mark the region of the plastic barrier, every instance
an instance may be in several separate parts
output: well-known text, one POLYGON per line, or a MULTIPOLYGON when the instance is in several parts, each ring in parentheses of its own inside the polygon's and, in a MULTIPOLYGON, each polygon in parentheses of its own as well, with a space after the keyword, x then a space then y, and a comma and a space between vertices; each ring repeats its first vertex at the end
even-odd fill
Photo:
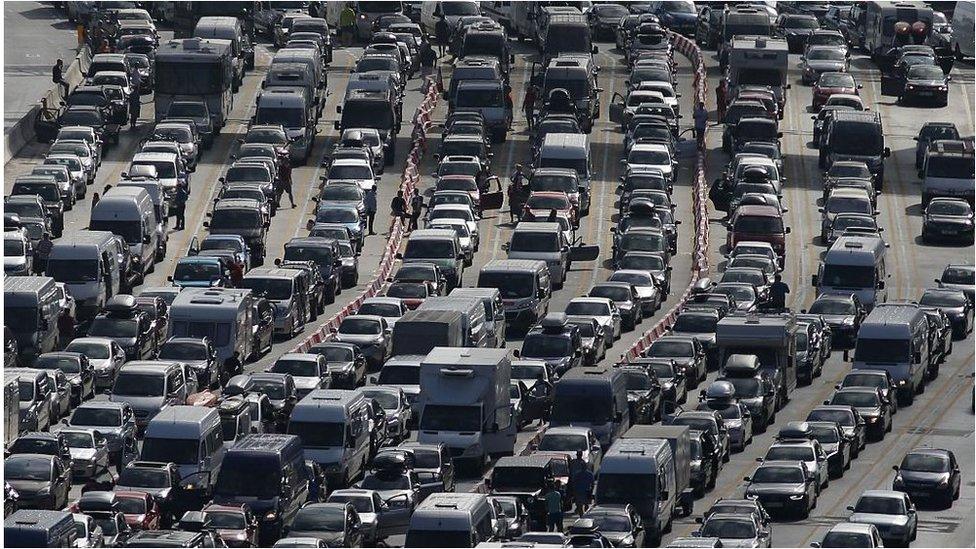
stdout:
MULTIPOLYGON (((696 167, 693 189, 693 205, 696 234, 689 284, 678 301, 656 324, 641 335, 621 358, 627 362, 642 355, 652 342, 669 331, 673 325, 681 309, 690 297, 694 286, 709 270, 708 260, 709 224, 707 201, 708 197, 708 186, 705 174, 707 148, 703 139, 697 150, 696 167)), ((693 41, 683 36, 670 33, 676 49, 690 60, 694 68, 695 106, 700 102, 707 104, 706 74, 701 51, 693 41)))
MULTIPOLYGON (((326 340, 345 318, 355 312, 365 300, 379 294, 392 272, 396 254, 404 238, 405 227, 401 220, 397 220, 389 239, 374 276, 362 292, 290 351, 294 353, 305 353, 311 346, 326 340)), ((431 76, 425 80, 425 97, 415 112, 412 120, 413 126, 411 135, 412 144, 401 179, 400 189, 409 197, 414 188, 420 181, 419 164, 426 146, 426 137, 431 125, 431 115, 438 102, 440 82, 431 76)))
MULTIPOLYGON (((53 85, 4 135, 4 164, 8 162, 27 144, 35 139, 34 124, 44 104, 54 108, 65 98, 62 94, 62 89, 60 85, 53 85)), ((70 90, 76 87, 84 80, 91 63, 91 54, 89 49, 87 45, 78 52, 75 58, 63 72, 63 77, 70 90)))

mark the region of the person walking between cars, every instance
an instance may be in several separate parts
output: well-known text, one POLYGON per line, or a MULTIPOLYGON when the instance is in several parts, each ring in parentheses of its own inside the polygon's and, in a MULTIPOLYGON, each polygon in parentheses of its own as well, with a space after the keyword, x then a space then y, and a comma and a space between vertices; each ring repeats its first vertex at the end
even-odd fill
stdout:
POLYGON ((67 98, 69 93, 69 85, 64 81, 63 76, 64 64, 62 59, 58 59, 52 69, 52 81, 62 88, 62 98, 67 98))
POLYGON ((98 192, 94 192, 92 198, 91 208, 93 211, 95 207, 100 200, 100 196, 98 192))
POLYGON ((445 54, 445 47, 448 43, 450 39, 449 35, 450 31, 445 17, 442 14, 435 24, 435 37, 438 44, 438 57, 443 57, 445 54))
POLYGON ((436 54, 428 41, 423 43, 423 45, 420 55, 421 73, 422 77, 426 78, 432 74, 434 65, 437 58, 436 54))
POLYGON ((186 203, 188 199, 188 194, 184 185, 181 184, 177 186, 174 199, 176 223, 175 222, 174 230, 181 230, 185 229, 185 215, 186 203))
POLYGON ((44 232, 41 239, 35 247, 34 267, 35 273, 39 275, 45 273, 50 253, 53 247, 53 244, 50 233, 44 232))
POLYGON ((523 110, 526 120, 527 127, 530 131, 534 125, 534 116, 535 104, 537 100, 537 93, 535 85, 530 85, 525 94, 523 101, 523 110))
POLYGON ((402 190, 398 190, 396 195, 391 202, 391 223, 387 234, 392 235, 392 232, 397 220, 400 219, 402 224, 406 222, 406 202, 404 198, 402 190))
POLYGON ((133 90, 133 92, 129 95, 128 100, 129 105, 130 129, 135 129, 139 117, 141 113, 141 101, 140 96, 137 91, 133 90))
POLYGON ((694 122, 694 133, 697 144, 699 148, 704 144, 704 138, 707 126, 708 118, 708 111, 704 103, 705 102, 699 102, 696 107, 693 114, 694 122))
POLYGON ((510 183, 508 190, 511 222, 515 223, 520 219, 523 202, 523 186, 524 176, 522 164, 516 164, 515 170, 510 177, 510 183))
POLYGON ((347 47, 351 45, 354 39, 356 14, 351 5, 348 1, 346 5, 340 13, 339 21, 340 33, 343 45, 347 47))
POLYGON ((376 185, 373 185, 366 191, 364 199, 364 211, 367 221, 368 235, 375 235, 374 226, 374 222, 377 209, 376 185))
POLYGON ((575 502, 577 515, 581 517, 589 507, 591 501, 594 481, 594 476, 588 467, 585 467, 571 479, 573 496, 575 502))
POLYGON ((281 180, 282 186, 282 190, 279 195, 278 203, 280 204, 280 195, 283 194, 287 194, 291 203, 291 207, 293 210, 296 206, 293 196, 291 171, 289 167, 287 177, 282 177, 281 180))
POLYGON ((556 480, 549 485, 549 489, 544 496, 546 512, 546 531, 551 532, 563 532, 563 525, 562 494, 559 489, 560 487, 560 481, 556 480))
POLYGON ((243 373, 243 365, 239 356, 239 352, 236 351, 224 361, 224 375, 227 380, 236 375, 243 373))
POLYGON ((422 209, 427 208, 421 195, 418 189, 414 188, 410 204, 411 211, 410 216, 410 220, 408 228, 408 232, 418 229, 418 222, 422 209))
POLYGON ((790 292, 789 287, 784 281, 783 283, 781 274, 777 273, 774 278, 774 282, 770 286, 769 294, 770 298, 769 303, 769 308, 775 311, 784 311, 786 308, 786 295, 790 292))
POLYGON ((244 269, 243 263, 235 259, 229 262, 229 266, 228 267, 231 283, 233 287, 237 288, 241 287, 243 281, 244 269))

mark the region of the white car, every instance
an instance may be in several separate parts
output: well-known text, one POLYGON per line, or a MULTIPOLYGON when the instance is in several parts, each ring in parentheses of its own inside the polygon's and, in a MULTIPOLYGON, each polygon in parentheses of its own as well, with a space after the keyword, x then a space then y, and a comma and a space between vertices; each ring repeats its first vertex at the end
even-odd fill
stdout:
POLYGON ((537 449, 541 451, 555 451, 566 452, 575 458, 576 452, 581 452, 583 460, 594 473, 598 472, 603 456, 602 448, 596 436, 591 429, 584 427, 561 426, 563 427, 550 427, 542 436, 537 449))
POLYGON ((631 149, 626 159, 621 160, 621 163, 630 168, 641 169, 655 168, 660 170, 668 180, 673 180, 677 162, 672 156, 670 150, 666 145, 657 143, 637 143, 631 149))
POLYGON ((453 230, 457 233, 461 247, 465 255, 465 266, 471 266, 473 262, 473 255, 477 250, 478 244, 472 236, 467 222, 462 219, 442 218, 428 224, 428 228, 437 229, 449 229, 453 230))
POLYGON ((470 233, 476 242, 480 241, 480 232, 478 226, 477 217, 469 206, 457 204, 442 204, 435 207, 429 211, 426 224, 429 228, 433 222, 437 220, 448 219, 460 219, 466 222, 470 233))
POLYGON ((338 182, 344 182, 356 184, 364 191, 369 189, 376 185, 379 179, 374 173, 372 167, 369 162, 361 159, 339 159, 332 163, 326 176, 327 184, 334 184, 338 182))
POLYGON ((64 350, 68 352, 77 352, 83 354, 89 359, 95 374, 95 387, 99 390, 112 388, 116 375, 126 361, 125 352, 119 344, 111 339, 99 337, 81 337, 71 341, 64 350))
POLYGON ((612 336, 606 338, 606 344, 609 349, 614 341, 621 337, 621 316, 614 302, 608 298, 598 297, 578 297, 570 300, 564 312, 569 316, 585 316, 594 318, 603 327, 605 332, 612 336))

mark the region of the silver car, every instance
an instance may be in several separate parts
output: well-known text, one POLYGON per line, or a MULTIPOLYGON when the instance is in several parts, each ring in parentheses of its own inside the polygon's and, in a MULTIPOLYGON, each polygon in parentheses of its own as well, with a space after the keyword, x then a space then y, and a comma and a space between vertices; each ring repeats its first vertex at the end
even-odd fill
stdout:
POLYGON ((892 546, 908 546, 910 542, 916 539, 918 523, 916 509, 909 496, 902 492, 887 490, 868 490, 861 495, 855 505, 846 507, 853 513, 848 519, 850 522, 872 524, 876 526, 885 544, 892 546))

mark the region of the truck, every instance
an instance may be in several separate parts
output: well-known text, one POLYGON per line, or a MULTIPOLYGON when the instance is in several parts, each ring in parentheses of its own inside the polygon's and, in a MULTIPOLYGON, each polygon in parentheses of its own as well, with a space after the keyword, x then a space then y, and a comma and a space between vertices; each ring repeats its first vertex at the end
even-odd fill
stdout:
POLYGON ((436 347, 463 347, 466 339, 462 312, 456 311, 434 310, 414 310, 409 311, 396 321, 392 331, 392 356, 409 355, 426 355, 436 347))
POLYGON ((491 456, 513 455, 517 432, 517 426, 510 401, 511 363, 506 349, 434 347, 421 363, 420 380, 420 399, 421 407, 418 441, 422 443, 444 443, 449 449, 456 462, 468 462, 477 472, 482 470, 491 456))
POLYGON ((225 126, 233 106, 234 86, 236 77, 233 69, 234 57, 231 41, 218 39, 187 38, 171 40, 159 46, 155 58, 155 70, 154 95, 156 119, 161 120, 169 110, 170 104, 175 101, 198 100, 206 102, 215 129, 225 126))
MULTIPOLYGON (((683 467, 686 472, 690 466, 686 454, 683 466, 677 463, 667 440, 656 438, 629 438, 616 441, 604 457, 596 483, 595 498, 596 505, 615 505, 632 504, 641 516, 651 546, 659 545, 663 533, 670 531, 676 512, 676 494, 678 490, 678 470, 683 467)), ((687 481, 687 472, 683 474, 687 481)))
POLYGON ((786 404, 796 386, 796 365, 795 336, 797 328, 793 313, 762 314, 750 313, 731 313, 720 320, 716 326, 716 344, 719 350, 719 364, 724 364, 730 355, 737 354, 756 355, 760 362, 762 369, 769 374, 777 389, 777 410, 786 404))
POLYGON ((685 425, 634 425, 620 437, 625 440, 636 439, 663 439, 668 441, 675 461, 675 480, 678 503, 685 516, 691 515, 694 510, 694 493, 691 478, 692 442, 691 428, 685 425))
POLYGON ((781 112, 785 105, 786 90, 790 88, 788 81, 789 59, 789 49, 786 39, 755 35, 737 35, 732 37, 729 47, 728 62, 728 79, 729 97, 734 96, 733 90, 738 86, 743 85, 769 86, 775 95, 781 112))

